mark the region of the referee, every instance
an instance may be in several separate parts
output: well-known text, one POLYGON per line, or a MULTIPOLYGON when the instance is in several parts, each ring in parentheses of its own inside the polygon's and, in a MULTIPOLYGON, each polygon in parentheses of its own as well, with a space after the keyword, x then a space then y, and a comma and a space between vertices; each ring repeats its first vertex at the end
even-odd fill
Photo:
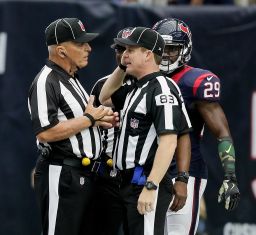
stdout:
POLYGON ((100 96, 100 100, 103 104, 111 98, 113 104, 116 108, 121 110, 119 137, 118 138, 113 159, 117 168, 116 175, 121 178, 120 194, 121 202, 125 208, 128 228, 127 231, 129 235, 164 235, 164 230, 165 216, 172 197, 171 183, 171 179, 166 173, 171 161, 177 145, 177 135, 187 133, 190 129, 190 122, 183 102, 180 97, 180 92, 177 86, 173 82, 162 75, 159 70, 159 65, 161 61, 165 44, 163 38, 155 31, 151 29, 143 27, 137 27, 127 32, 127 38, 116 38, 115 41, 120 44, 124 45, 126 49, 122 57, 122 62, 107 80, 103 86, 100 96), (126 72, 138 79, 135 85, 126 89, 122 85, 126 72))
POLYGON ((43 231, 43 235, 86 235, 90 227, 86 222, 90 215, 90 202, 93 195, 93 172, 97 171, 98 163, 96 160, 99 156, 102 147, 99 130, 97 126, 112 127, 117 118, 111 109, 100 106, 97 108, 93 107, 94 97, 90 98, 77 79, 76 71, 88 65, 88 57, 91 51, 88 42, 94 39, 98 34, 91 33, 87 33, 82 22, 76 18, 63 18, 53 22, 46 28, 45 33, 49 54, 49 58, 46 62, 46 64, 38 74, 30 87, 28 104, 34 131, 37 138, 37 142, 40 153, 36 166, 35 175, 35 190, 40 208, 43 231))
MULTIPOLYGON (((96 193, 94 199, 94 210, 92 216, 92 223, 96 223, 94 225, 93 235, 122 235, 123 233, 123 206, 119 204, 120 179, 116 177, 111 177, 111 170, 113 170, 113 166, 110 164, 105 164, 112 161, 112 157, 114 152, 114 148, 117 138, 119 130, 118 126, 111 129, 101 128, 102 136, 102 140, 103 146, 101 156, 102 166, 96 178, 96 193), (103 211, 105 213, 99 213, 99 211, 103 211)), ((99 95, 103 85, 109 76, 109 74, 96 82, 92 89, 91 94, 95 96, 95 105, 98 106, 100 105, 99 99, 99 95)), ((122 55, 126 48, 115 43, 110 46, 114 51, 117 65, 120 64, 122 55)), ((123 86, 129 86, 133 84, 136 80, 135 78, 127 74, 123 81, 123 86)), ((123 29, 119 31, 116 37, 121 38, 125 37, 126 33, 130 31, 133 28, 129 27, 123 29)), ((121 111, 115 109, 115 111, 121 111)), ((108 105, 107 103, 104 105, 108 105)))

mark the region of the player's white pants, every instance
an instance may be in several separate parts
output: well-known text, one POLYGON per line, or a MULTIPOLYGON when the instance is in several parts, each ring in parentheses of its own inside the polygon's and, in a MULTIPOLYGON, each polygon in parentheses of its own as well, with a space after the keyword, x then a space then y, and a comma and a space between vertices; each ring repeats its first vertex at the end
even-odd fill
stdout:
MULTIPOLYGON (((194 235, 196 232, 199 220, 199 216, 200 200, 204 192, 207 183, 207 179, 196 178, 190 176, 187 187, 187 195, 188 195, 185 206, 177 212, 173 212, 168 210, 166 218, 165 229, 165 235, 194 235)), ((173 183, 176 181, 173 179, 173 183)))

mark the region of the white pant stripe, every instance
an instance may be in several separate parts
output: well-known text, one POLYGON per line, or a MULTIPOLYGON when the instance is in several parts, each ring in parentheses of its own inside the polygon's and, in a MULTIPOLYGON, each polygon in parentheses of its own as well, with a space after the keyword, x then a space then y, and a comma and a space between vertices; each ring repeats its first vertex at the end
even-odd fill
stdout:
POLYGON ((58 193, 59 185, 59 180, 62 167, 62 166, 53 165, 49 165, 49 203, 48 222, 49 226, 48 231, 48 235, 54 235, 58 208, 59 198, 59 191, 58 193))
POLYGON ((144 215, 144 235, 154 235, 154 226, 155 220, 156 206, 158 197, 158 193, 159 189, 157 189, 156 192, 156 196, 154 204, 154 210, 144 215))

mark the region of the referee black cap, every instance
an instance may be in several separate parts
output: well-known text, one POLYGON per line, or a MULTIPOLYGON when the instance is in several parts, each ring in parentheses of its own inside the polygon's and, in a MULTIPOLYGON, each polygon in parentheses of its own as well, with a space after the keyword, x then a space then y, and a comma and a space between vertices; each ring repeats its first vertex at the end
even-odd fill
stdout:
POLYGON ((46 39, 46 43, 48 46, 58 44, 63 42, 72 41, 83 43, 84 42, 88 42, 92 40, 100 34, 96 33, 87 33, 83 24, 79 19, 75 18, 61 18, 63 19, 58 19, 53 22, 46 28, 45 33, 46 39))
MULTIPOLYGON (((133 27, 127 27, 119 31, 116 37, 117 38, 125 38, 127 37, 127 33, 128 34, 132 31, 133 27)), ((117 43, 113 43, 110 47, 113 49, 117 49, 115 48, 119 45, 117 43)))
POLYGON ((150 50, 154 53, 160 56, 162 56, 164 49, 165 45, 165 41, 159 33, 152 29, 144 27, 134 27, 129 33, 127 32, 125 38, 116 38, 114 39, 115 43, 123 45, 139 46, 150 50))

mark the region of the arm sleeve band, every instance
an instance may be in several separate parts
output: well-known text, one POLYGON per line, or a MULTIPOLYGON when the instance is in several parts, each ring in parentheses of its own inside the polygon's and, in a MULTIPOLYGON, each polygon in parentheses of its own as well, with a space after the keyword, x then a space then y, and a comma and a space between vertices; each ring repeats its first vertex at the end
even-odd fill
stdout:
POLYGON ((235 174, 235 151, 232 140, 230 137, 225 137, 218 140, 218 150, 219 156, 221 160, 222 166, 224 170, 225 177, 232 176, 236 175, 235 174))

